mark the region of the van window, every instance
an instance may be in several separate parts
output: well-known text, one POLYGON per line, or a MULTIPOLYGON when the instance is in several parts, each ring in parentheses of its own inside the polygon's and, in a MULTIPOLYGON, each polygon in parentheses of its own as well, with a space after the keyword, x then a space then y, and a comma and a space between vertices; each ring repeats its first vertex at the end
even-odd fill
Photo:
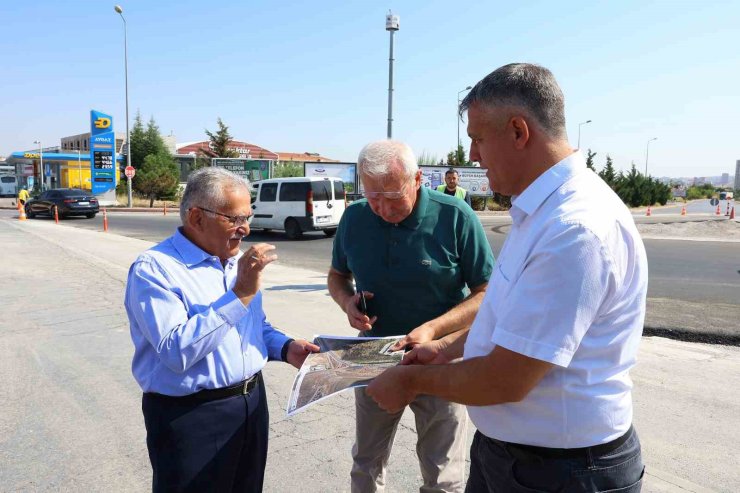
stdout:
POLYGON ((4 177, 0 177, 0 182, 5 183, 15 183, 16 181, 15 177, 9 176, 2 176, 4 177))
POLYGON ((314 201, 327 201, 331 200, 332 190, 332 186, 330 180, 322 180, 320 181, 312 181, 311 184, 313 193, 313 197, 314 201))
POLYGON ((306 200, 310 186, 308 182, 283 182, 280 188, 279 199, 281 202, 286 201, 297 201, 301 202, 306 200))
POLYGON ((259 199, 263 202, 272 202, 276 201, 278 183, 263 183, 260 187, 260 194, 259 199))
POLYGON ((344 200, 345 198, 345 192, 344 185, 342 181, 335 181, 334 184, 334 191, 335 199, 338 200, 344 200))

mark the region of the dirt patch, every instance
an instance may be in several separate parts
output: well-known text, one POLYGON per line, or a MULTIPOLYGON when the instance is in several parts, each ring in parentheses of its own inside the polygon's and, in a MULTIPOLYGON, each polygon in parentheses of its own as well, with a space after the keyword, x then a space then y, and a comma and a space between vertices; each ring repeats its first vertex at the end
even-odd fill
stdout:
POLYGON ((643 238, 669 238, 703 240, 729 240, 740 241, 740 222, 736 221, 724 220, 719 221, 713 220, 707 221, 696 221, 679 223, 661 224, 636 224, 643 238))

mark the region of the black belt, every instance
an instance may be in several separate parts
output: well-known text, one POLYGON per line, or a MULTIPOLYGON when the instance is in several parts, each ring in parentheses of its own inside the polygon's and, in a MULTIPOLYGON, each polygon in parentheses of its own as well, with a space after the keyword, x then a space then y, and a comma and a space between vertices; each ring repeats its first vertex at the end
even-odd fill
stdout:
POLYGON ((227 387, 212 389, 204 389, 192 394, 181 396, 169 396, 152 392, 146 394, 156 397, 181 401, 204 402, 222 399, 238 395, 246 395, 250 394, 258 384, 261 378, 261 371, 251 377, 237 384, 227 387))
POLYGON ((519 459, 554 458, 577 458, 586 457, 590 453, 592 457, 600 456, 608 453, 616 449, 622 445, 632 436, 634 431, 631 425, 627 432, 621 436, 609 442, 589 447, 573 448, 550 448, 500 441, 489 437, 485 437, 504 446, 511 455, 519 459))

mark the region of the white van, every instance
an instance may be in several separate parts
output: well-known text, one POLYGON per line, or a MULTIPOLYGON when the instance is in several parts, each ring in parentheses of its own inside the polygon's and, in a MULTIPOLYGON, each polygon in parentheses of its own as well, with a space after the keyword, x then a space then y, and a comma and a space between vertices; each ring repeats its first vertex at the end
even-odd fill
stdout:
POLYGON ((274 178, 253 183, 252 206, 254 215, 249 227, 268 231, 273 229, 284 230, 290 239, 299 239, 305 231, 321 230, 328 238, 334 235, 342 215, 346 207, 344 183, 341 179, 334 177, 294 177, 290 178, 274 178))
POLYGON ((17 179, 15 175, 4 174, 0 176, 0 197, 6 196, 11 197, 15 197, 18 191, 17 184, 17 179))

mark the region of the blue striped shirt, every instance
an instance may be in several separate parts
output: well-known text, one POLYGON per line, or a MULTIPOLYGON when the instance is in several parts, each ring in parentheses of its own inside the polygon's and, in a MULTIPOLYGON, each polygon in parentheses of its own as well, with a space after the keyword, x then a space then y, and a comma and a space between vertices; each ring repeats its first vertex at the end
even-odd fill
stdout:
POLYGON ((262 306, 262 295, 260 291, 246 308, 233 291, 238 269, 237 264, 242 252, 231 258, 223 265, 218 257, 209 254, 190 241, 178 230, 174 235, 140 255, 129 270, 125 301, 135 352, 132 365, 133 374, 143 391, 175 396, 187 395, 203 389, 220 388, 236 384, 260 371, 269 359, 279 360, 282 347, 289 338, 272 327, 266 319, 262 306))

